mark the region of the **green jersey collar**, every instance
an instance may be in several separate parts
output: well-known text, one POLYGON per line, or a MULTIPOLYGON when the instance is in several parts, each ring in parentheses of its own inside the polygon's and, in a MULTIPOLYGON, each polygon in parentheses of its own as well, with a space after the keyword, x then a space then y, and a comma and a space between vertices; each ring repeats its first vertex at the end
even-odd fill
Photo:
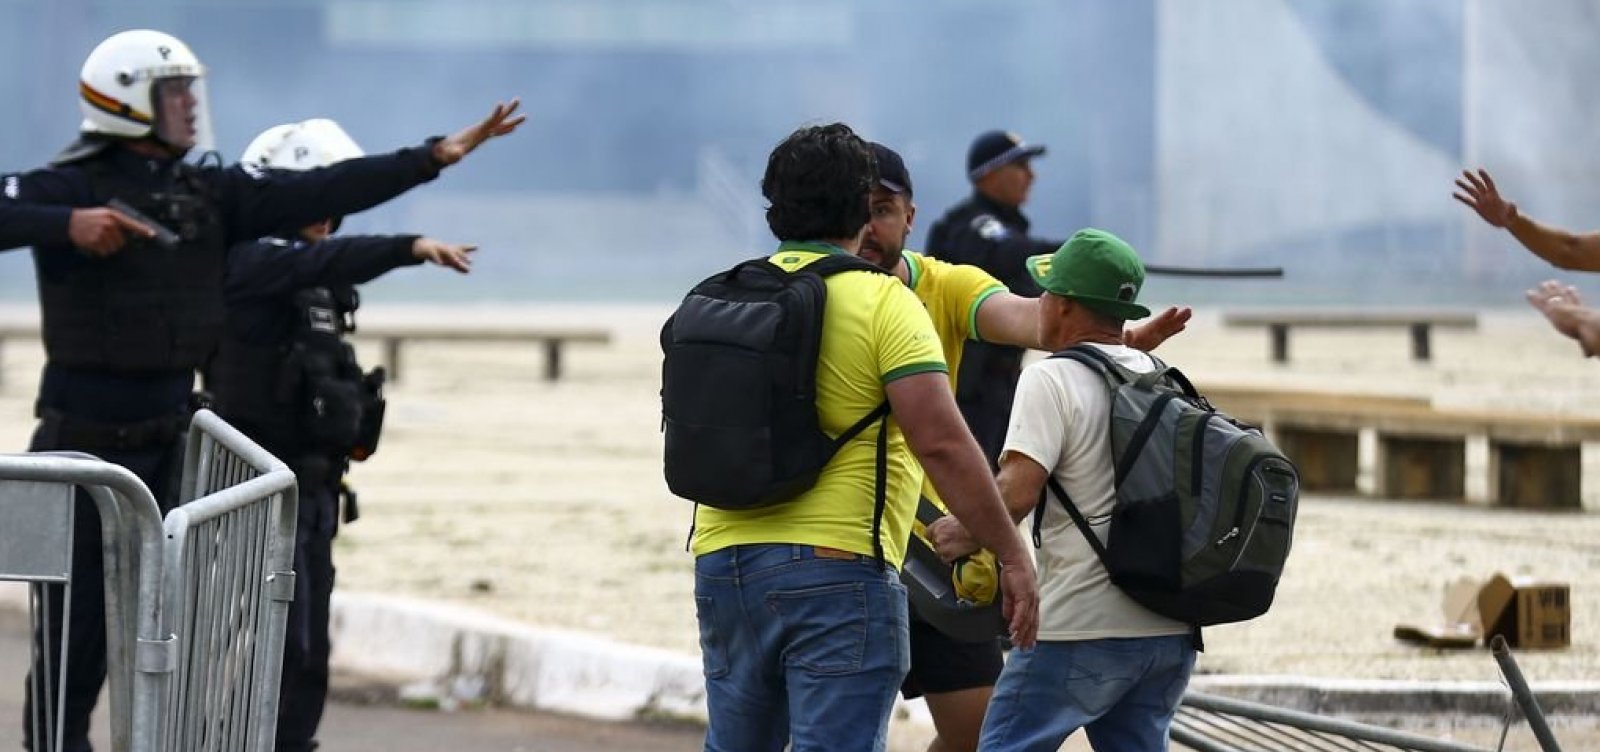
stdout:
POLYGON ((833 255, 853 255, 844 249, 836 245, 820 242, 782 241, 779 246, 776 253, 797 251, 833 255))

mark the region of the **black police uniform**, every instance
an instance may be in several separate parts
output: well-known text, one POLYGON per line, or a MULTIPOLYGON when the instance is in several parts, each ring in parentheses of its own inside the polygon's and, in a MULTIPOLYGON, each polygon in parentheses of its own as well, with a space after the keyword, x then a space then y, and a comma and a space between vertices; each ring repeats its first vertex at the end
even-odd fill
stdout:
MULTIPOLYGON (((981 267, 1019 295, 1036 296, 1039 291, 1023 264, 1029 256, 1055 251, 1061 242, 1029 238, 1029 220, 1015 207, 1003 205, 976 193, 950 209, 931 226, 925 249, 930 255, 952 263, 981 267)), ((956 400, 969 427, 988 458, 992 469, 997 469, 997 461, 1004 442, 1024 350, 1018 347, 971 340, 965 343, 957 383, 956 400)))
MULTIPOLYGON (((421 263, 411 252, 416 236, 334 237, 315 244, 275 237, 235 245, 228 259, 225 288, 228 317, 219 353, 207 371, 207 388, 213 393, 216 412, 295 470, 299 486, 299 514, 295 548, 296 594, 289 612, 278 713, 277 749, 286 752, 316 749, 314 739, 326 702, 330 653, 329 608, 335 572, 330 553, 339 522, 341 480, 352 454, 362 458, 375 448, 382 415, 381 372, 363 375, 344 336, 354 327, 353 314, 360 304, 353 285, 367 282, 395 268, 421 263)), ((353 519, 353 506, 347 506, 346 519, 353 519)))
MULTIPOLYGON (((431 145, 341 163, 327 169, 297 173, 249 172, 240 167, 196 166, 179 160, 145 157, 114 141, 83 137, 47 168, 0 177, 0 250, 32 245, 39 289, 46 356, 36 410, 40 420, 29 450, 81 450, 130 469, 148 486, 165 509, 175 502, 174 474, 181 471, 182 434, 190 413, 195 370, 213 353, 222 329, 224 257, 230 244, 288 226, 304 225, 370 208, 438 175, 440 165, 431 157, 431 145), (170 246, 136 238, 108 258, 95 258, 71 245, 67 225, 72 208, 102 207, 116 197, 179 236, 170 246)), ((69 658, 64 709, 64 750, 89 750, 89 718, 106 675, 104 599, 100 553, 100 521, 92 501, 80 492, 75 508, 73 603, 67 625, 69 658)), ((46 586, 51 624, 61 624, 62 586, 46 586)), ((45 665, 34 665, 32 676, 58 674, 58 652, 45 650, 45 665)), ((25 710, 25 738, 33 700, 30 692, 25 710)), ((50 749, 50 739, 40 739, 36 749, 50 749)))

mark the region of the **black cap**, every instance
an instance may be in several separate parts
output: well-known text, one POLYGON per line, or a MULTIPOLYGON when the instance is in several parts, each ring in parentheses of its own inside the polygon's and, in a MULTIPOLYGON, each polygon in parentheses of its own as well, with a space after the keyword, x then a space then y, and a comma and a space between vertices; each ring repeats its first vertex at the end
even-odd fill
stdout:
POLYGON ((900 155, 893 150, 877 142, 868 142, 876 161, 880 185, 893 192, 910 198, 912 194, 912 184, 909 173, 900 155))
POLYGON ((1028 145, 1015 133, 997 130, 983 133, 972 142, 967 155, 967 165, 969 180, 976 181, 996 168, 1044 154, 1047 148, 1042 145, 1028 145))

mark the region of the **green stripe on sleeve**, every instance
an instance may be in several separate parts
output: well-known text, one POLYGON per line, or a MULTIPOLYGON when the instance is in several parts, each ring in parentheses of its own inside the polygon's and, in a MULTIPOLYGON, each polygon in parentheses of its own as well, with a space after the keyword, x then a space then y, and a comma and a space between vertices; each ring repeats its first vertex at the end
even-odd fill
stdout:
POLYGON ((968 310, 968 339, 983 341, 978 326, 978 310, 987 299, 996 294, 1009 291, 1004 285, 998 285, 985 290, 975 297, 968 310))
POLYGON ((913 290, 916 289, 921 277, 921 262, 915 253, 903 252, 902 257, 908 268, 908 273, 907 286, 913 290))
POLYGON ((894 369, 884 375, 881 380, 884 384, 909 376, 928 372, 948 373, 948 368, 945 363, 937 361, 928 361, 905 365, 894 369))

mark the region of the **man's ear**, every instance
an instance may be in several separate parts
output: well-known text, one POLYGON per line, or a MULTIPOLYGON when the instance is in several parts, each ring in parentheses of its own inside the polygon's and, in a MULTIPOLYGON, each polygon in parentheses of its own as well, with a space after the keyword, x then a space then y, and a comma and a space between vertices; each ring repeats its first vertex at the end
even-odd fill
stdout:
POLYGON ((914 227, 914 220, 916 212, 916 205, 908 199, 905 201, 906 205, 906 222, 908 234, 914 227))

